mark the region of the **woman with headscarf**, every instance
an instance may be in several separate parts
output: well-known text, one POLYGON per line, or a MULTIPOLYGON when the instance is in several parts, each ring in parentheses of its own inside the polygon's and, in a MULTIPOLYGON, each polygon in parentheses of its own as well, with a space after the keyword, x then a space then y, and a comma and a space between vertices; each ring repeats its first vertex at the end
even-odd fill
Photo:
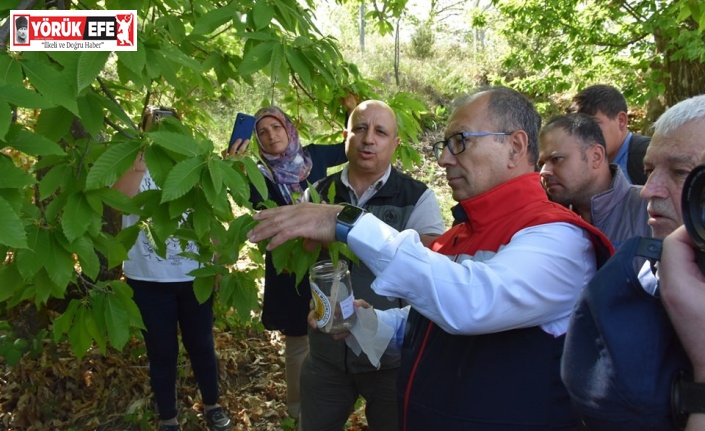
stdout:
MULTIPOLYGON (((258 166, 266 179, 269 196, 261 197, 252 186, 251 201, 256 205, 265 200, 271 200, 280 205, 290 205, 299 201, 307 187, 327 175, 327 168, 347 162, 344 143, 329 145, 311 144, 303 147, 300 142, 298 132, 294 124, 280 108, 271 106, 260 109, 256 114, 255 132, 262 161, 258 166)), ((287 409, 290 416, 298 420, 300 406, 299 387, 300 372, 303 361, 308 353, 307 318, 311 296, 308 278, 304 278, 297 288, 294 274, 277 274, 273 263, 271 253, 267 252, 265 259, 265 280, 262 319, 265 329, 278 330, 285 335, 285 367, 287 387, 287 409)), ((234 154, 240 150, 240 142, 236 141, 231 147, 230 154, 234 154)))

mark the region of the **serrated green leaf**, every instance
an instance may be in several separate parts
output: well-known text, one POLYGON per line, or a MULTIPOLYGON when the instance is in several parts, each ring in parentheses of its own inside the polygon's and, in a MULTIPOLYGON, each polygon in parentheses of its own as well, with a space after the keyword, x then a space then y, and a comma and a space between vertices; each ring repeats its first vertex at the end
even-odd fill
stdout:
POLYGON ((251 159, 247 158, 243 158, 242 162, 244 166, 246 174, 249 180, 255 187, 257 191, 263 199, 268 199, 268 191, 265 179, 262 173, 259 169, 255 161, 251 159))
POLYGON ((39 134, 34 133, 23 129, 18 129, 12 126, 6 140, 10 146, 29 155, 37 156, 56 155, 65 156, 66 154, 64 150, 56 143, 39 134))
POLYGON ((161 202, 167 202, 178 198, 186 194, 198 182, 205 163, 201 157, 194 157, 178 163, 168 174, 163 186, 162 198, 161 202))
POLYGON ((103 203, 112 208, 127 214, 131 214, 140 215, 142 211, 140 207, 135 204, 134 201, 120 191, 110 188, 105 188, 94 191, 88 191, 87 196, 95 195, 99 197, 103 203))
POLYGON ((200 146, 192 137, 178 133, 161 131, 147 133, 147 136, 153 140, 155 144, 167 150, 191 157, 196 156, 202 153, 202 150, 200 146))
POLYGON ((0 303, 4 302, 9 298, 13 296, 16 292, 24 287, 25 283, 22 276, 19 272, 17 266, 19 265, 4 265, 0 267, 0 303))
MULTIPOLYGON (((95 247, 101 254, 107 258, 108 262, 108 268, 112 268, 119 265, 128 258, 126 247, 119 241, 115 238, 109 237, 105 235, 100 235, 94 238, 95 247)), ((130 246, 134 244, 134 240, 130 246)))
POLYGON ((205 197, 207 201, 210 206, 215 206, 217 202, 218 198, 218 194, 215 190, 215 187, 213 183, 212 178, 209 171, 205 171, 202 173, 201 182, 201 188, 205 197))
POLYGON ((71 345, 72 351, 77 357, 80 360, 86 353, 92 344, 92 338, 89 333, 84 327, 83 324, 85 323, 86 317, 90 312, 84 305, 77 308, 74 318, 74 322, 68 332, 68 340, 71 345))
POLYGON ((91 190, 113 185, 124 172, 134 163, 140 148, 140 141, 128 141, 111 145, 96 161, 88 173, 86 180, 86 190, 91 190))
POLYGON ((113 295, 105 295, 105 312, 104 316, 110 344, 117 349, 121 350, 130 337, 129 326, 129 317, 124 304, 113 295))
POLYGON ((286 46, 285 49, 285 56, 292 70, 300 77, 303 84, 307 87, 311 87, 311 71, 312 67, 305 57, 303 53, 297 49, 286 46))
POLYGON ((105 116, 104 115, 103 108, 98 99, 94 94, 89 92, 85 95, 77 99, 77 104, 82 124, 86 131, 94 138, 98 138, 103 126, 105 116))
POLYGON ((93 243, 88 237, 82 236, 74 241, 71 245, 72 249, 78 257, 81 270, 89 279, 96 280, 100 270, 100 263, 95 251, 93 243))
POLYGON ((104 67, 110 53, 109 51, 82 51, 79 55, 76 79, 77 79, 77 91, 79 93, 85 88, 91 85, 96 79, 104 67))
POLYGON ((63 231, 67 239, 71 242, 85 233, 88 228, 92 217, 97 216, 86 199, 82 192, 69 194, 62 219, 62 225, 63 231))
POLYGON ((2 179, 0 182, 0 188, 23 188, 33 184, 37 181, 33 176, 22 169, 16 166, 10 158, 0 153, 0 172, 2 172, 2 179))
POLYGON ((12 119, 12 110, 9 104, 3 101, 0 101, 0 141, 4 141, 6 135, 9 130, 12 119))
POLYGON ((23 70, 33 86, 43 95, 53 102, 63 106, 75 115, 79 115, 76 101, 76 95, 74 91, 74 86, 70 84, 64 75, 59 71, 46 64, 35 61, 24 61, 22 64, 23 70))
POLYGON ((270 62, 273 50, 276 45, 276 42, 263 42, 258 44, 251 49, 245 52, 243 59, 237 70, 238 75, 243 77, 251 75, 266 67, 270 62))
POLYGON ((221 280, 220 287, 218 294, 219 300, 228 307, 233 307, 244 322, 251 321, 251 312, 259 308, 258 300, 257 296, 258 292, 258 288, 255 282, 253 274, 248 273, 234 272, 228 276, 224 276, 221 280))
POLYGON ((142 75, 144 73, 144 69, 146 62, 146 53, 144 45, 138 42, 136 51, 117 51, 118 62, 124 64, 127 68, 133 72, 138 75, 142 75))
POLYGON ((36 92, 19 85, 13 84, 8 84, 0 86, 0 100, 3 100, 13 105, 33 109, 44 109, 57 105, 40 94, 36 92))
POLYGON ((200 35, 207 35, 213 32, 219 27, 232 20, 237 19, 239 20, 239 2, 236 0, 230 2, 227 6, 213 9, 197 19, 193 30, 193 34, 200 35))
POLYGON ((241 206, 247 200, 245 196, 249 197, 249 189, 246 178, 243 175, 236 167, 231 167, 225 164, 218 164, 217 166, 221 173, 224 183, 237 203, 241 206))
POLYGON ((207 276, 195 278, 193 283, 194 293, 196 298, 201 305, 208 300, 211 296, 213 292, 214 282, 214 276, 207 276))
POLYGON ((139 309, 133 300, 133 290, 128 284, 121 281, 112 281, 111 286, 116 297, 123 306, 127 313, 130 328, 145 329, 140 310, 139 309))
POLYGON ((76 299, 71 299, 65 311, 52 321, 52 328, 53 338, 55 342, 59 342, 64 334, 67 334, 71 327, 74 317, 76 311, 80 305, 80 301, 76 299))
POLYGON ((0 196, 0 244, 4 244, 10 247, 17 248, 27 248, 27 238, 24 226, 19 216, 14 210, 8 201, 0 196))
MULTIPOLYGON (((10 84, 18 86, 22 85, 23 77, 22 70, 20 62, 15 58, 9 56, 7 52, 3 51, 0 55, 0 85, 10 84)), ((0 94, 2 94, 3 90, 0 90, 0 94)))
POLYGON ((253 20, 255 25, 256 30, 260 30, 268 26, 274 16, 274 9, 265 1, 254 2, 256 3, 252 11, 253 16, 253 20))
POLYGON ((214 187, 215 195, 219 194, 222 188, 223 184, 223 178, 221 170, 217 165, 225 163, 221 160, 218 160, 212 158, 208 160, 208 172, 212 181, 214 187))
POLYGON ((107 344, 106 340, 105 335, 99 328, 95 318, 95 312, 92 308, 87 311, 91 311, 84 314, 84 318, 82 324, 92 340, 96 343, 101 353, 105 354, 107 350, 107 344))
POLYGON ((30 280, 39 270, 42 266, 44 257, 49 239, 49 235, 47 231, 34 224, 27 226, 27 236, 28 248, 17 250, 15 257, 15 261, 17 269, 22 275, 25 280, 30 280))
POLYGON ((126 128, 128 132, 134 133, 135 139, 137 136, 137 130, 133 129, 134 124, 132 120, 125 112, 120 106, 110 99, 102 95, 93 94, 93 96, 98 102, 115 116, 123 122, 123 128, 126 128))
POLYGON ((75 262, 71 253, 61 246, 55 235, 60 235, 60 232, 49 232, 48 241, 46 252, 39 255, 42 260, 51 280, 58 286, 66 286, 74 273, 74 266, 75 262))
POLYGON ((52 167, 41 180, 39 184, 40 199, 44 200, 58 190, 66 181, 70 179, 69 174, 71 169, 69 165, 64 163, 62 163, 52 167))
POLYGON ((211 221, 215 221, 214 218, 213 208, 208 202, 203 193, 195 193, 195 200, 193 204, 193 211, 191 214, 193 221, 193 228, 198 238, 206 238, 210 230, 211 221))
POLYGON ((55 283, 44 267, 35 275, 35 277, 33 281, 35 289, 33 301, 36 306, 39 307, 45 305, 51 297, 62 299, 64 296, 66 285, 59 285, 55 283))

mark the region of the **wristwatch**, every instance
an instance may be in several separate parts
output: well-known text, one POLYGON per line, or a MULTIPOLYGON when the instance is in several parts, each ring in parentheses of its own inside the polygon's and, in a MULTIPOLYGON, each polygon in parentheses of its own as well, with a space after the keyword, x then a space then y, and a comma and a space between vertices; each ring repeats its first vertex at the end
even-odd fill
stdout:
POLYGON ((367 212, 362 208, 348 204, 343 204, 343 209, 336 215, 336 225, 335 234, 336 240, 347 244, 347 238, 350 231, 357 221, 367 212))
POLYGON ((671 398, 673 418, 677 429, 684 429, 690 413, 705 413, 705 383, 701 383, 693 382, 691 377, 686 373, 681 371, 676 376, 673 383, 671 398))

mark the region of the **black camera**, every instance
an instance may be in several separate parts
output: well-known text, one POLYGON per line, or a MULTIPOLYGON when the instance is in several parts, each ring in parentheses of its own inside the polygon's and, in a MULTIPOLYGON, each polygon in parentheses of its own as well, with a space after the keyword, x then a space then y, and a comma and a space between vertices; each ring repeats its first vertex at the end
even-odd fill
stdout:
POLYGON ((696 261, 701 271, 705 274, 705 164, 701 164, 694 168, 690 173, 686 179, 683 187, 681 204, 684 223, 687 231, 696 248, 696 261))

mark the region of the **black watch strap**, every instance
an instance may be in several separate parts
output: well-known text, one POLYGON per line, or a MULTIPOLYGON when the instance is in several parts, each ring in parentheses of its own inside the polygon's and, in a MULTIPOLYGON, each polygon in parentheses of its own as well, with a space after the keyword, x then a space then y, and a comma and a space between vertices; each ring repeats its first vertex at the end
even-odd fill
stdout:
POLYGON ((690 381, 680 381, 680 407, 682 411, 689 413, 705 413, 705 383, 698 383, 690 381))
POLYGON ((705 413, 705 383, 692 382, 692 374, 681 371, 676 374, 673 382, 671 398, 672 410, 672 414, 675 427, 680 430, 685 429, 689 414, 696 413, 705 413))

